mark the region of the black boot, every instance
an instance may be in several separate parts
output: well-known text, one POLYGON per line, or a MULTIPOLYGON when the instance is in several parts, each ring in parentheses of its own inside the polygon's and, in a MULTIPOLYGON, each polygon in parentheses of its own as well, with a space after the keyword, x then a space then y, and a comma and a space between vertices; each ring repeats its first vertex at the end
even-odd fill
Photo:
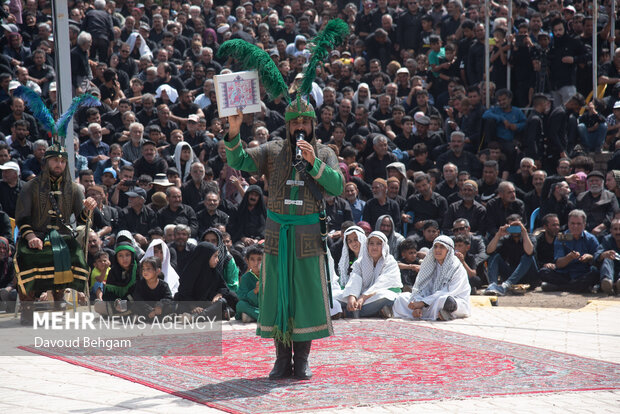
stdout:
POLYGON ((280 379, 292 376, 292 365, 291 361, 292 357, 292 348, 279 341, 275 340, 276 356, 276 360, 274 366, 269 375, 269 379, 280 379))
POLYGON ((294 374, 297 379, 304 380, 308 380, 313 376, 308 363, 308 359, 311 347, 311 341, 304 341, 302 342, 294 342, 293 344, 294 354, 293 358, 294 364, 294 374))

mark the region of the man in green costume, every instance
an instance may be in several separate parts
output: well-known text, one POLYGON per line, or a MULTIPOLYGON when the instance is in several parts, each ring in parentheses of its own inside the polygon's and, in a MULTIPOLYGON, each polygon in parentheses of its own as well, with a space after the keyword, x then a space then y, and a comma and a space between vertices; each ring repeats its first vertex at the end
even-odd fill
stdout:
POLYGON ((54 300, 60 300, 66 288, 72 288, 82 293, 88 276, 88 269, 82 248, 74 236, 73 231, 69 226, 71 216, 73 213, 78 224, 85 224, 89 213, 97 206, 96 201, 90 197, 85 200, 82 192, 78 185, 73 182, 67 164, 67 153, 64 147, 54 143, 45 153, 45 164, 41 174, 25 184, 17 199, 16 210, 16 222, 20 235, 18 242, 15 263, 20 299, 22 303, 22 324, 32 324, 33 303, 42 293, 50 290, 54 291, 54 300))
POLYGON ((315 135, 316 117, 313 106, 299 97, 288 105, 285 115, 287 139, 270 141, 258 147, 244 151, 241 146, 239 133, 243 117, 241 113, 229 117, 229 132, 225 143, 228 164, 233 168, 266 176, 269 187, 268 209, 265 236, 265 257, 262 265, 259 290, 259 308, 257 336, 275 339, 276 361, 269 377, 273 379, 285 378, 293 373, 297 379, 308 379, 313 376, 307 363, 312 340, 329 336, 333 333, 330 316, 325 261, 318 217, 323 205, 312 194, 307 181, 313 180, 322 194, 339 195, 343 192, 343 180, 335 153, 329 147, 317 143, 315 135), (302 174, 293 166, 297 147, 301 150, 306 174, 302 174), (305 139, 296 142, 295 137, 302 133, 305 139))

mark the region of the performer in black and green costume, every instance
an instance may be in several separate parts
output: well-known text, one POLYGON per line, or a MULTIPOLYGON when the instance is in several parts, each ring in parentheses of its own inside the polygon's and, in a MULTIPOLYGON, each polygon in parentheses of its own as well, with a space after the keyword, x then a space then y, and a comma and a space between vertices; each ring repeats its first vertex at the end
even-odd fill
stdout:
POLYGON ((22 98, 36 119, 52 135, 52 143, 45 153, 45 162, 40 175, 25 184, 17 199, 15 220, 20 236, 17 245, 15 261, 15 268, 22 309, 22 324, 32 324, 33 303, 44 291, 53 290, 55 302, 60 300, 66 288, 71 288, 83 293, 89 272, 83 249, 75 238, 74 230, 69 226, 72 213, 78 225, 86 223, 90 212, 97 206, 97 202, 90 197, 85 200, 81 189, 72 179, 73 174, 67 166, 68 154, 62 143, 66 137, 68 125, 74 114, 81 106, 100 106, 99 99, 87 94, 74 98, 69 108, 55 121, 51 113, 39 96, 29 88, 20 85, 14 92, 14 96, 22 98))
POLYGON ((343 177, 339 170, 337 157, 329 147, 317 143, 314 132, 316 116, 312 105, 298 98, 287 107, 285 118, 287 123, 287 140, 272 141, 255 148, 244 151, 241 146, 239 133, 243 115, 229 116, 229 133, 226 143, 227 162, 232 168, 265 175, 269 184, 268 210, 265 237, 265 257, 262 266, 259 293, 259 313, 257 334, 265 338, 275 338, 277 360, 269 378, 279 378, 291 375, 291 355, 294 350, 294 368, 296 378, 306 379, 312 376, 307 363, 311 340, 325 337, 333 334, 330 316, 328 298, 328 289, 319 223, 319 205, 298 171, 293 166, 297 145, 301 149, 309 177, 316 181, 324 194, 339 195, 343 192, 343 177), (306 140, 296 143, 294 135, 303 130, 306 140))
MULTIPOLYGON (((265 232, 264 255, 259 283, 259 306, 257 334, 265 338, 274 338, 277 358, 269 377, 275 379, 291 376, 293 369, 297 379, 309 379, 312 375, 307 363, 312 340, 333 335, 331 322, 325 247, 321 232, 326 227, 319 224, 319 214, 324 211, 323 196, 328 195, 340 195, 343 190, 343 177, 339 169, 336 155, 330 148, 317 142, 315 134, 316 114, 309 101, 318 64, 327 60, 329 51, 343 42, 349 32, 347 23, 339 19, 332 19, 310 43, 311 58, 304 72, 304 77, 296 98, 287 107, 285 112, 286 138, 269 142, 246 151, 242 148, 239 133, 243 117, 241 112, 228 118, 229 129, 225 144, 228 164, 233 168, 266 176, 269 188, 267 219, 265 232), (295 160, 298 147, 303 160, 295 160)), ((244 70, 257 69, 263 86, 272 99, 280 97, 289 100, 288 89, 277 67, 265 51, 240 39, 234 39, 223 43, 218 51, 218 58, 233 57, 244 70)))
POLYGON ((83 293, 88 273, 88 267, 85 260, 84 251, 74 236, 69 224, 70 217, 74 213, 78 224, 85 224, 89 213, 98 205, 93 198, 84 199, 82 191, 77 184, 72 181, 70 172, 67 166, 67 151, 58 144, 54 144, 45 152, 45 164, 41 174, 25 184, 17 199, 16 210, 16 225, 19 229, 20 237, 17 244, 17 250, 15 263, 19 294, 22 305, 22 323, 29 324, 32 318, 32 302, 39 297, 41 293, 50 290, 54 291, 54 300, 60 300, 65 288, 71 288, 83 293))

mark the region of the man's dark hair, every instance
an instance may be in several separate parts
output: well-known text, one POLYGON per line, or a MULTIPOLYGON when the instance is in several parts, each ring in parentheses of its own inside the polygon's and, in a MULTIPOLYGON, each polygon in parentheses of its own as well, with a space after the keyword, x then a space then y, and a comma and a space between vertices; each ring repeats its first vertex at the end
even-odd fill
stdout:
POLYGON ((356 150, 353 148, 349 146, 345 146, 340 152, 340 156, 343 158, 355 157, 357 154, 356 150))
POLYGON ((158 236, 163 237, 164 235, 164 234, 163 230, 159 227, 154 227, 148 231, 148 235, 150 239, 153 239, 153 236, 158 236))
POLYGON ((506 219, 506 223, 509 224, 510 222, 517 221, 521 221, 522 223, 523 218, 518 214, 510 214, 506 219))
POLYGON ((120 172, 127 171, 129 171, 134 172, 135 170, 133 166, 134 165, 125 165, 120 168, 120 172))
POLYGON ((554 213, 549 213, 544 216, 543 217, 541 221, 543 226, 546 226, 550 224, 550 220, 554 218, 558 219, 558 215, 554 213))
POLYGON ((439 229, 439 225, 437 221, 433 220, 426 220, 423 226, 423 230, 425 230, 429 228, 434 228, 438 230, 439 229))
POLYGON ((29 130, 30 126, 29 122, 24 119, 19 119, 21 120, 18 120, 13 123, 13 127, 17 127, 19 126, 24 127, 29 130))
POLYGON ((90 118, 91 116, 99 114, 99 110, 96 108, 93 107, 86 109, 85 114, 86 115, 86 119, 90 118))
POLYGON ((534 106, 543 101, 548 102, 549 100, 549 99, 545 94, 539 93, 537 93, 533 95, 532 102, 533 106, 534 106))
POLYGON ((115 79, 116 75, 116 70, 112 68, 106 68, 103 73, 103 77, 105 82, 108 82, 115 79))
POLYGON ((416 184, 421 182, 426 181, 429 183, 431 182, 431 177, 426 173, 422 173, 424 174, 419 174, 416 178, 415 176, 414 183, 416 184))
POLYGON ((428 154, 428 147, 423 143, 418 143, 413 145, 414 156, 424 154, 428 154))
POLYGON ((254 244, 249 246, 245 249, 244 256, 247 261, 252 255, 258 255, 262 256, 263 254, 263 249, 261 245, 254 244))
POLYGON ((473 30, 475 26, 475 24, 472 20, 468 19, 467 19, 462 22, 461 27, 463 29, 468 29, 473 30))
POLYGON ((354 135, 353 135, 351 139, 351 143, 354 147, 359 144, 364 144, 366 141, 366 139, 362 136, 358 134, 354 135))
POLYGON ((408 115, 407 115, 403 117, 401 122, 404 124, 405 122, 409 122, 413 123, 414 121, 413 117, 408 115))
POLYGON ((511 91, 507 89, 504 88, 497 90, 495 95, 497 99, 502 96, 506 96, 510 99, 512 99, 513 95, 511 91))
POLYGON ((334 129, 339 128, 346 132, 347 129, 343 122, 336 122, 333 127, 334 129))
POLYGON ((413 249, 417 250, 417 244, 414 239, 409 238, 405 238, 398 246, 398 252, 401 257, 403 252, 413 249))
POLYGON ((80 180, 85 176, 95 175, 91 169, 85 169, 80 171, 79 170, 78 176, 80 180))
POLYGON ((461 234, 454 237, 454 243, 463 243, 467 245, 470 245, 471 243, 470 238, 464 235, 461 235, 461 234))
POLYGON ((434 44, 442 42, 441 41, 441 37, 438 35, 434 34, 429 36, 429 42, 431 45, 434 44))

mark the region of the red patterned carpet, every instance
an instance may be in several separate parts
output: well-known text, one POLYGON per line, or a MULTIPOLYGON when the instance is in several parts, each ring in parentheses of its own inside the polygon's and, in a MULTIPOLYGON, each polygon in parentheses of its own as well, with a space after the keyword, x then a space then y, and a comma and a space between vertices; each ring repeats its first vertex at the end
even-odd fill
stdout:
MULTIPOLYGON (((365 320, 361 321, 338 321, 335 325, 336 336, 314 342, 310 361, 315 376, 311 381, 299 382, 293 380, 271 381, 266 378, 272 364, 274 355, 272 342, 255 337, 252 330, 223 332, 223 355, 218 357, 88 357, 55 354, 48 356, 132 381, 225 411, 243 413, 296 411, 429 400, 530 393, 593 390, 620 389, 620 365, 552 351, 472 336, 396 321, 365 320)), ((188 345, 178 343, 174 336, 167 336, 162 345, 169 349, 188 345)), ((141 346, 154 346, 145 341, 141 346)), ((23 348, 36 353, 33 348, 23 348)))

